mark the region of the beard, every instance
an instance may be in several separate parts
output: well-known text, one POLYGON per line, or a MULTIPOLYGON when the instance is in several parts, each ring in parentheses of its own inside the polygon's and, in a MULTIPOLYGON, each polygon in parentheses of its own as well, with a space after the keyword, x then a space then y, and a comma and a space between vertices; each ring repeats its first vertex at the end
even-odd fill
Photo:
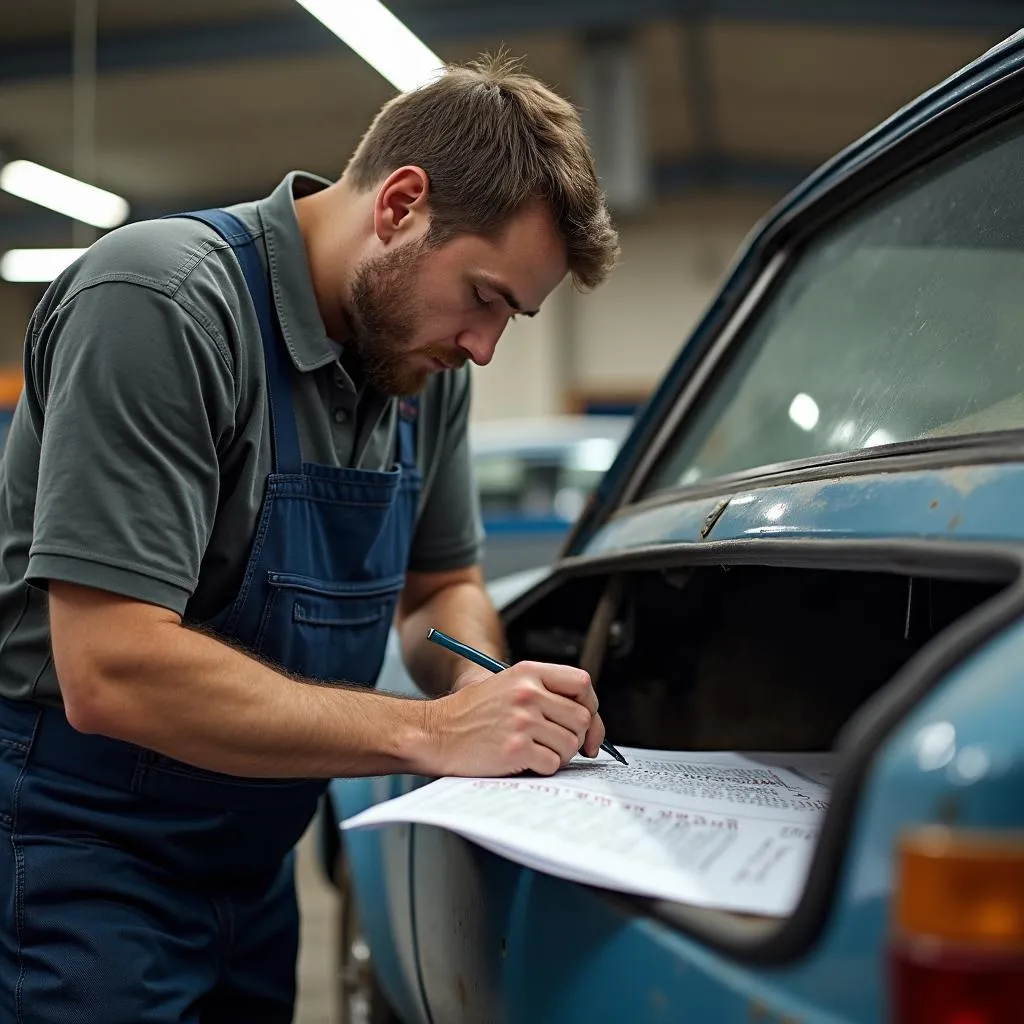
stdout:
POLYGON ((427 255, 429 247, 424 239, 367 260, 359 266, 354 276, 348 313, 354 336, 354 344, 368 382, 384 395, 409 397, 422 391, 432 373, 430 369, 408 366, 409 358, 413 352, 434 358, 448 366, 462 366, 467 357, 438 346, 427 346, 411 349, 410 344, 422 319, 412 310, 419 267, 427 255))

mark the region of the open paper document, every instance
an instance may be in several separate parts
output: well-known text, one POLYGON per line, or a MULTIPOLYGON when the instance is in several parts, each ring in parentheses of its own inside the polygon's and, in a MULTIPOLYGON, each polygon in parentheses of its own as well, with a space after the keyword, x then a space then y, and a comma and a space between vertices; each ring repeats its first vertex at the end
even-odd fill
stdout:
POLYGON ((345 829, 373 828, 396 823, 418 823, 446 828, 525 866, 567 879, 634 894, 742 912, 781 916, 791 911, 800 894, 829 796, 833 754, 781 754, 693 753, 621 748, 630 765, 624 767, 603 753, 596 761, 578 757, 552 778, 442 779, 369 809, 341 823, 345 829))

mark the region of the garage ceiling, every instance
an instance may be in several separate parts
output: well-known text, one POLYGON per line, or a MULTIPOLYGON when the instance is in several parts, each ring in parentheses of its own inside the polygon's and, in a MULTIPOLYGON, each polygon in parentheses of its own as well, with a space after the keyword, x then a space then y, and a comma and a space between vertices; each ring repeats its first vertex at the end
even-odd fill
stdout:
MULTIPOLYGON (((708 0, 507 0, 397 0, 389 5, 445 59, 460 61, 504 45, 541 77, 575 98, 586 33, 633 31, 639 51, 652 167, 659 190, 669 194, 696 185, 782 188, 913 96, 971 59, 1017 27, 1016 3, 989 1, 779 3, 708 0)), ((376 110, 394 90, 292 0, 99 0, 96 183, 128 197, 135 217, 252 197, 269 190, 288 168, 298 167, 335 176, 376 110)), ((29 0, 5 6, 0 62, 0 151, 72 172, 71 0, 29 0)), ((70 221, 12 197, 0 195, 0 246, 68 244, 70 221)))

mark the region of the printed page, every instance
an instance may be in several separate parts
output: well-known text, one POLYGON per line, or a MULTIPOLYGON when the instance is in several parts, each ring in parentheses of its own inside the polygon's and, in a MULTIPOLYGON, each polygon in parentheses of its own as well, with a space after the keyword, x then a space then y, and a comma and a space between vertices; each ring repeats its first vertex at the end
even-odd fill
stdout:
POLYGON ((777 915, 789 913, 800 895, 828 798, 833 756, 825 754, 786 754, 688 753, 621 748, 630 765, 624 767, 605 754, 594 760, 579 757, 552 778, 525 776, 502 779, 442 779, 370 809, 342 823, 345 828, 378 827, 393 823, 417 823, 446 828, 525 866, 571 880, 630 893, 743 912, 777 915))

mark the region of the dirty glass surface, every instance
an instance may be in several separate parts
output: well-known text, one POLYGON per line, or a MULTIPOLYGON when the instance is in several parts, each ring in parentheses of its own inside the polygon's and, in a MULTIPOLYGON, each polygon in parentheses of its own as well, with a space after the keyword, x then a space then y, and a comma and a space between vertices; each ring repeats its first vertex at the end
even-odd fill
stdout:
POLYGON ((905 441, 1024 428, 1024 119, 1018 116, 901 179, 841 218, 808 243, 732 348, 666 449, 643 488, 644 495, 722 475, 797 460, 905 441))

